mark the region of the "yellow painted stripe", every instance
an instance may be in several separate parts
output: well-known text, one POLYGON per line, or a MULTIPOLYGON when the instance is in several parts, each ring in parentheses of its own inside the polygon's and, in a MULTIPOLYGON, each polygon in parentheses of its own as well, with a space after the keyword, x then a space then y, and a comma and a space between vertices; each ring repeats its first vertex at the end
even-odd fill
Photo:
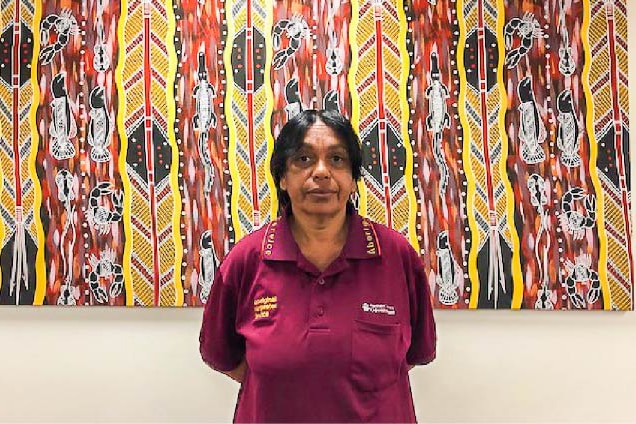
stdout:
POLYGON ((184 295, 181 274, 183 255, 183 249, 180 230, 181 226, 180 224, 182 205, 182 201, 179 189, 178 173, 179 169, 179 145, 177 144, 173 124, 176 118, 176 108, 174 86, 176 76, 178 60, 175 47, 174 39, 176 27, 176 19, 173 6, 171 0, 166 0, 165 5, 167 11, 168 29, 165 41, 167 46, 168 54, 168 73, 166 91, 166 99, 168 110, 168 117, 167 121, 168 125, 167 132, 172 155, 170 174, 169 178, 172 190, 171 191, 173 198, 172 236, 174 247, 174 260, 173 264, 174 270, 173 278, 175 291, 174 302, 174 306, 182 306, 184 302, 184 295))
MULTIPOLYGON (((589 169, 590 175, 597 199, 597 224, 599 239, 599 252, 598 273, 604 300, 604 309, 607 310, 611 309, 612 299, 612 294, 609 288, 608 274, 607 270, 608 254, 608 242, 604 224, 605 220, 605 202, 603 190, 600 181, 596 164, 598 156, 598 148, 594 128, 594 102, 590 87, 589 80, 590 73, 592 68, 595 64, 591 55, 589 48, 583 49, 585 56, 584 66, 582 76, 582 83, 586 101, 586 126, 589 139, 590 155, 589 169)), ((590 0, 583 0, 583 15, 584 19, 581 31, 583 40, 586 45, 591 46, 589 37, 590 29, 590 0)))
MULTIPOLYGON (((273 14, 271 11, 272 5, 270 4, 267 10, 271 12, 266 14, 265 26, 267 30, 264 37, 265 41, 266 59, 264 77, 264 90, 266 90, 266 114, 265 112, 266 122, 265 128, 267 139, 267 146, 266 175, 267 183, 271 189, 270 191, 271 207, 271 221, 275 220, 278 212, 278 199, 273 178, 269 170, 271 158, 275 142, 271 128, 271 117, 273 112, 274 100, 274 96, 271 79, 271 62, 273 55, 272 37, 267 36, 273 27, 273 14)), ((265 7, 270 3, 266 2, 265 7)))
MULTIPOLYGON (((355 80, 359 64, 359 46, 357 42, 357 35, 359 24, 359 14, 360 6, 358 0, 351 0, 351 5, 352 15, 349 30, 349 40, 351 48, 351 63, 347 77, 352 106, 351 115, 350 119, 353 127, 359 132, 360 116, 360 96, 357 89, 355 80)), ((367 209, 368 197, 366 187, 362 179, 358 182, 359 204, 359 213, 364 216, 368 216, 367 209)))
POLYGON ((234 243, 238 242, 244 236, 238 213, 239 209, 240 188, 241 182, 238 167, 237 144, 239 140, 238 130, 235 123, 234 114, 232 109, 233 99, 235 95, 234 82, 232 63, 233 41, 236 36, 235 19, 232 15, 233 2, 225 1, 225 8, 227 27, 227 40, 224 55, 225 74, 227 78, 227 88, 225 103, 226 120, 228 127, 229 141, 228 152, 231 181, 232 186, 231 197, 231 207, 232 221, 234 233, 234 243))
POLYGON ((522 304, 524 291, 523 275, 521 270, 520 245, 519 238, 514 225, 514 220, 515 198, 511 183, 508 179, 506 166, 509 142, 505 128, 505 116, 508 105, 507 103, 506 86, 503 78, 505 53, 505 41, 503 37, 505 21, 505 6, 503 0, 497 0, 497 28, 496 32, 498 41, 498 53, 499 61, 497 67, 497 83, 500 96, 498 122, 501 147, 501 153, 499 163, 499 171, 502 182, 505 188, 507 221, 512 247, 511 267, 513 284, 513 294, 512 298, 511 309, 520 309, 522 304))
POLYGON ((399 19, 399 34, 398 38, 399 42, 401 62, 400 91, 399 89, 401 116, 401 137, 406 154, 405 175, 404 174, 406 190, 408 197, 408 238, 411 244, 419 254, 419 246, 416 227, 416 218, 418 207, 417 199, 415 193, 413 180, 414 170, 414 154, 408 129, 408 124, 410 113, 410 108, 407 97, 408 81, 408 77, 410 69, 410 62, 407 47, 406 49, 407 31, 408 27, 407 24, 403 1, 398 1, 396 5, 399 19))
POLYGON ((125 124, 127 100, 126 92, 123 82, 123 76, 127 59, 125 41, 127 39, 126 34, 130 29, 126 27, 128 19, 128 0, 121 0, 121 12, 118 25, 118 41, 120 39, 118 66, 115 72, 115 76, 117 89, 120 94, 118 98, 117 121, 117 129, 120 141, 119 169, 124 193, 123 216, 122 220, 124 225, 125 241, 123 263, 122 263, 126 292, 126 306, 134 306, 134 297, 132 281, 132 270, 131 266, 132 244, 131 205, 132 203, 133 191, 128 174, 126 161, 128 146, 128 139, 125 129, 125 124))
MULTIPOLYGON (((225 104, 225 113, 229 136, 228 157, 232 187, 230 207, 235 238, 233 242, 237 242, 247 234, 248 230, 244 228, 239 219, 239 209, 252 222, 254 212, 251 197, 246 197, 241 191, 241 186, 246 186, 248 193, 252 191, 250 176, 251 168, 239 159, 238 148, 243 143, 244 151, 249 152, 246 128, 237 125, 232 106, 237 105, 242 111, 247 105, 247 97, 234 88, 234 71, 232 64, 233 41, 239 31, 245 27, 247 16, 246 5, 242 8, 236 17, 232 16, 233 3, 226 1, 225 8, 227 19, 227 39, 224 55, 225 73, 227 81, 225 104)), ((254 115, 259 114, 259 108, 265 108, 264 120, 254 127, 254 150, 258 151, 264 141, 266 145, 267 156, 265 161, 255 165, 257 189, 256 197, 262 185, 266 184, 268 188, 266 197, 259 200, 260 222, 261 226, 277 215, 277 199, 274 182, 268 168, 274 142, 271 126, 271 117, 274 101, 270 72, 273 48, 270 36, 273 23, 272 5, 267 2, 259 2, 262 9, 267 11, 264 19, 253 10, 252 17, 252 26, 258 28, 265 38, 266 58, 263 86, 253 94, 254 115)))
POLYGON ((263 183, 267 185, 267 194, 260 202, 261 221, 260 225, 262 226, 268 222, 275 219, 278 207, 275 186, 269 168, 269 159, 273 150, 273 145, 274 141, 271 126, 271 119, 274 102, 274 97, 273 90, 271 86, 271 63, 270 56, 273 57, 273 49, 271 37, 268 35, 272 33, 273 25, 273 6, 270 1, 262 0, 253 0, 260 4, 260 8, 266 11, 264 20, 259 14, 254 14, 253 18, 254 26, 260 29, 265 40, 266 50, 266 55, 263 85, 254 98, 255 109, 265 107, 265 112, 263 120, 257 129, 255 129, 256 139, 258 142, 255 146, 256 152, 262 144, 266 142, 267 158, 258 165, 258 191, 263 183), (266 219, 267 214, 269 214, 269 220, 266 219))
MULTIPOLYGON (((466 111, 466 95, 468 88, 467 78, 465 72, 459 72, 460 89, 458 99, 459 118, 462 126, 463 137, 462 158, 467 185, 467 202, 466 207, 468 218, 469 226, 471 230, 471 244, 468 259, 468 267, 469 277, 471 284, 471 291, 469 304, 469 308, 473 309, 477 308, 480 285, 479 277, 477 267, 477 260, 478 248, 480 240, 480 231, 474 213, 470 213, 475 210, 476 182, 472 167, 470 151, 472 137, 466 111)), ((458 0, 456 4, 457 16, 459 31, 459 35, 457 47, 457 62, 459 71, 465 69, 464 60, 464 54, 467 36, 467 28, 464 13, 464 0, 458 0)))
MULTIPOLYGON (((46 294, 46 272, 44 240, 45 240, 43 226, 40 216, 40 211, 42 199, 42 192, 40 182, 37 175, 36 166, 37 156, 39 149, 39 138, 37 117, 37 113, 40 97, 38 71, 37 73, 41 43, 39 30, 33 30, 33 49, 31 67, 31 84, 33 95, 30 113, 30 124, 32 141, 31 150, 28 161, 29 173, 33 181, 34 200, 33 209, 33 217, 35 225, 37 237, 36 244, 37 248, 37 252, 35 264, 36 280, 36 288, 34 300, 35 305, 42 305, 46 294)), ((40 28, 42 12, 42 2, 38 1, 34 1, 35 11, 32 28, 40 28)))
MULTIPOLYGON (((9 206, 8 202, 12 201, 8 193, 4 190, 5 178, 4 172, 5 166, 8 174, 12 162, 6 154, 0 153, 2 159, 0 161, 0 191, 1 195, 0 200, 4 200, 5 207, 9 206)), ((12 25, 13 17, 13 12, 12 7, 8 7, 1 11, 0 12, 0 24, 2 28, 6 28, 12 25)), ((12 97, 11 89, 4 85, 0 87, 0 101, 7 104, 12 97)), ((9 133, 10 120, 0 115, 0 135, 5 131, 9 133)), ((4 220, 0 218, 0 241, 2 244, 0 247, 4 244, 5 230, 4 220)), ((0 291, 2 287, 2 267, 0 267, 0 291)), ((31 110, 33 110, 33 104, 39 103, 34 100, 31 110)), ((34 49, 36 48, 35 39, 34 41, 34 49)), ((33 72, 33 65, 32 67, 32 74, 33 72)), ((31 128, 33 131, 33 126, 31 128)))

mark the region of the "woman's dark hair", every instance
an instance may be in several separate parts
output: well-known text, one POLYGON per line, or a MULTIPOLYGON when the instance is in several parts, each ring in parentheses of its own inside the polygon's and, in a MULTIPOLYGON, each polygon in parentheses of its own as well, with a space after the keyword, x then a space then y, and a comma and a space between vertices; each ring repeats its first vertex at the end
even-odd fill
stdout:
POLYGON ((362 153, 359 138, 348 119, 336 111, 328 110, 306 110, 292 118, 285 124, 275 142, 270 164, 270 170, 277 190, 279 205, 279 212, 289 205, 290 201, 288 194, 280 189, 280 182, 287 170, 287 161, 302 147, 306 133, 317 121, 322 122, 335 133, 346 148, 351 166, 352 177, 356 181, 360 181, 362 169, 362 153))

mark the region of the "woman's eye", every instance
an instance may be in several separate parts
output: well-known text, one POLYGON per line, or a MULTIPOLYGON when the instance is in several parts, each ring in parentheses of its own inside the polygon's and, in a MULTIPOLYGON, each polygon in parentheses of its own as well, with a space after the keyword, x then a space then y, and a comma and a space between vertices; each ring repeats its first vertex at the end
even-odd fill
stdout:
POLYGON ((310 163, 311 161, 311 157, 307 155, 299 155, 295 157, 294 161, 300 165, 305 165, 310 163))
POLYGON ((335 155, 332 157, 332 161, 337 164, 341 164, 346 162, 347 161, 347 157, 343 155, 335 155))

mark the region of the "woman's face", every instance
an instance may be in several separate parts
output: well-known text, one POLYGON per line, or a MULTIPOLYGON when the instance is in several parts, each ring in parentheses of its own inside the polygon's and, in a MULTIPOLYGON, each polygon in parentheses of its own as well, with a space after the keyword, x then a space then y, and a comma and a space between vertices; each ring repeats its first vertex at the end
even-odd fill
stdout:
POLYGON ((280 186, 289 195, 294 213, 301 213, 311 215, 333 216, 345 210, 347 201, 356 188, 356 184, 352 177, 350 160, 345 146, 339 139, 333 130, 319 120, 310 127, 305 136, 302 147, 287 161, 286 172, 281 179, 280 186))

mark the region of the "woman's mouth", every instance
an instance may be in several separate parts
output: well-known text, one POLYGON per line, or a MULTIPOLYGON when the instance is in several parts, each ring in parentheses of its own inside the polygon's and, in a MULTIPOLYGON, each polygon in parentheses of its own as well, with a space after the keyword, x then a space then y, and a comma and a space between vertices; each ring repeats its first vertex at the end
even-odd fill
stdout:
POLYGON ((315 189, 308 191, 308 195, 310 195, 316 197, 327 197, 335 193, 336 192, 332 190, 322 189, 315 189))

